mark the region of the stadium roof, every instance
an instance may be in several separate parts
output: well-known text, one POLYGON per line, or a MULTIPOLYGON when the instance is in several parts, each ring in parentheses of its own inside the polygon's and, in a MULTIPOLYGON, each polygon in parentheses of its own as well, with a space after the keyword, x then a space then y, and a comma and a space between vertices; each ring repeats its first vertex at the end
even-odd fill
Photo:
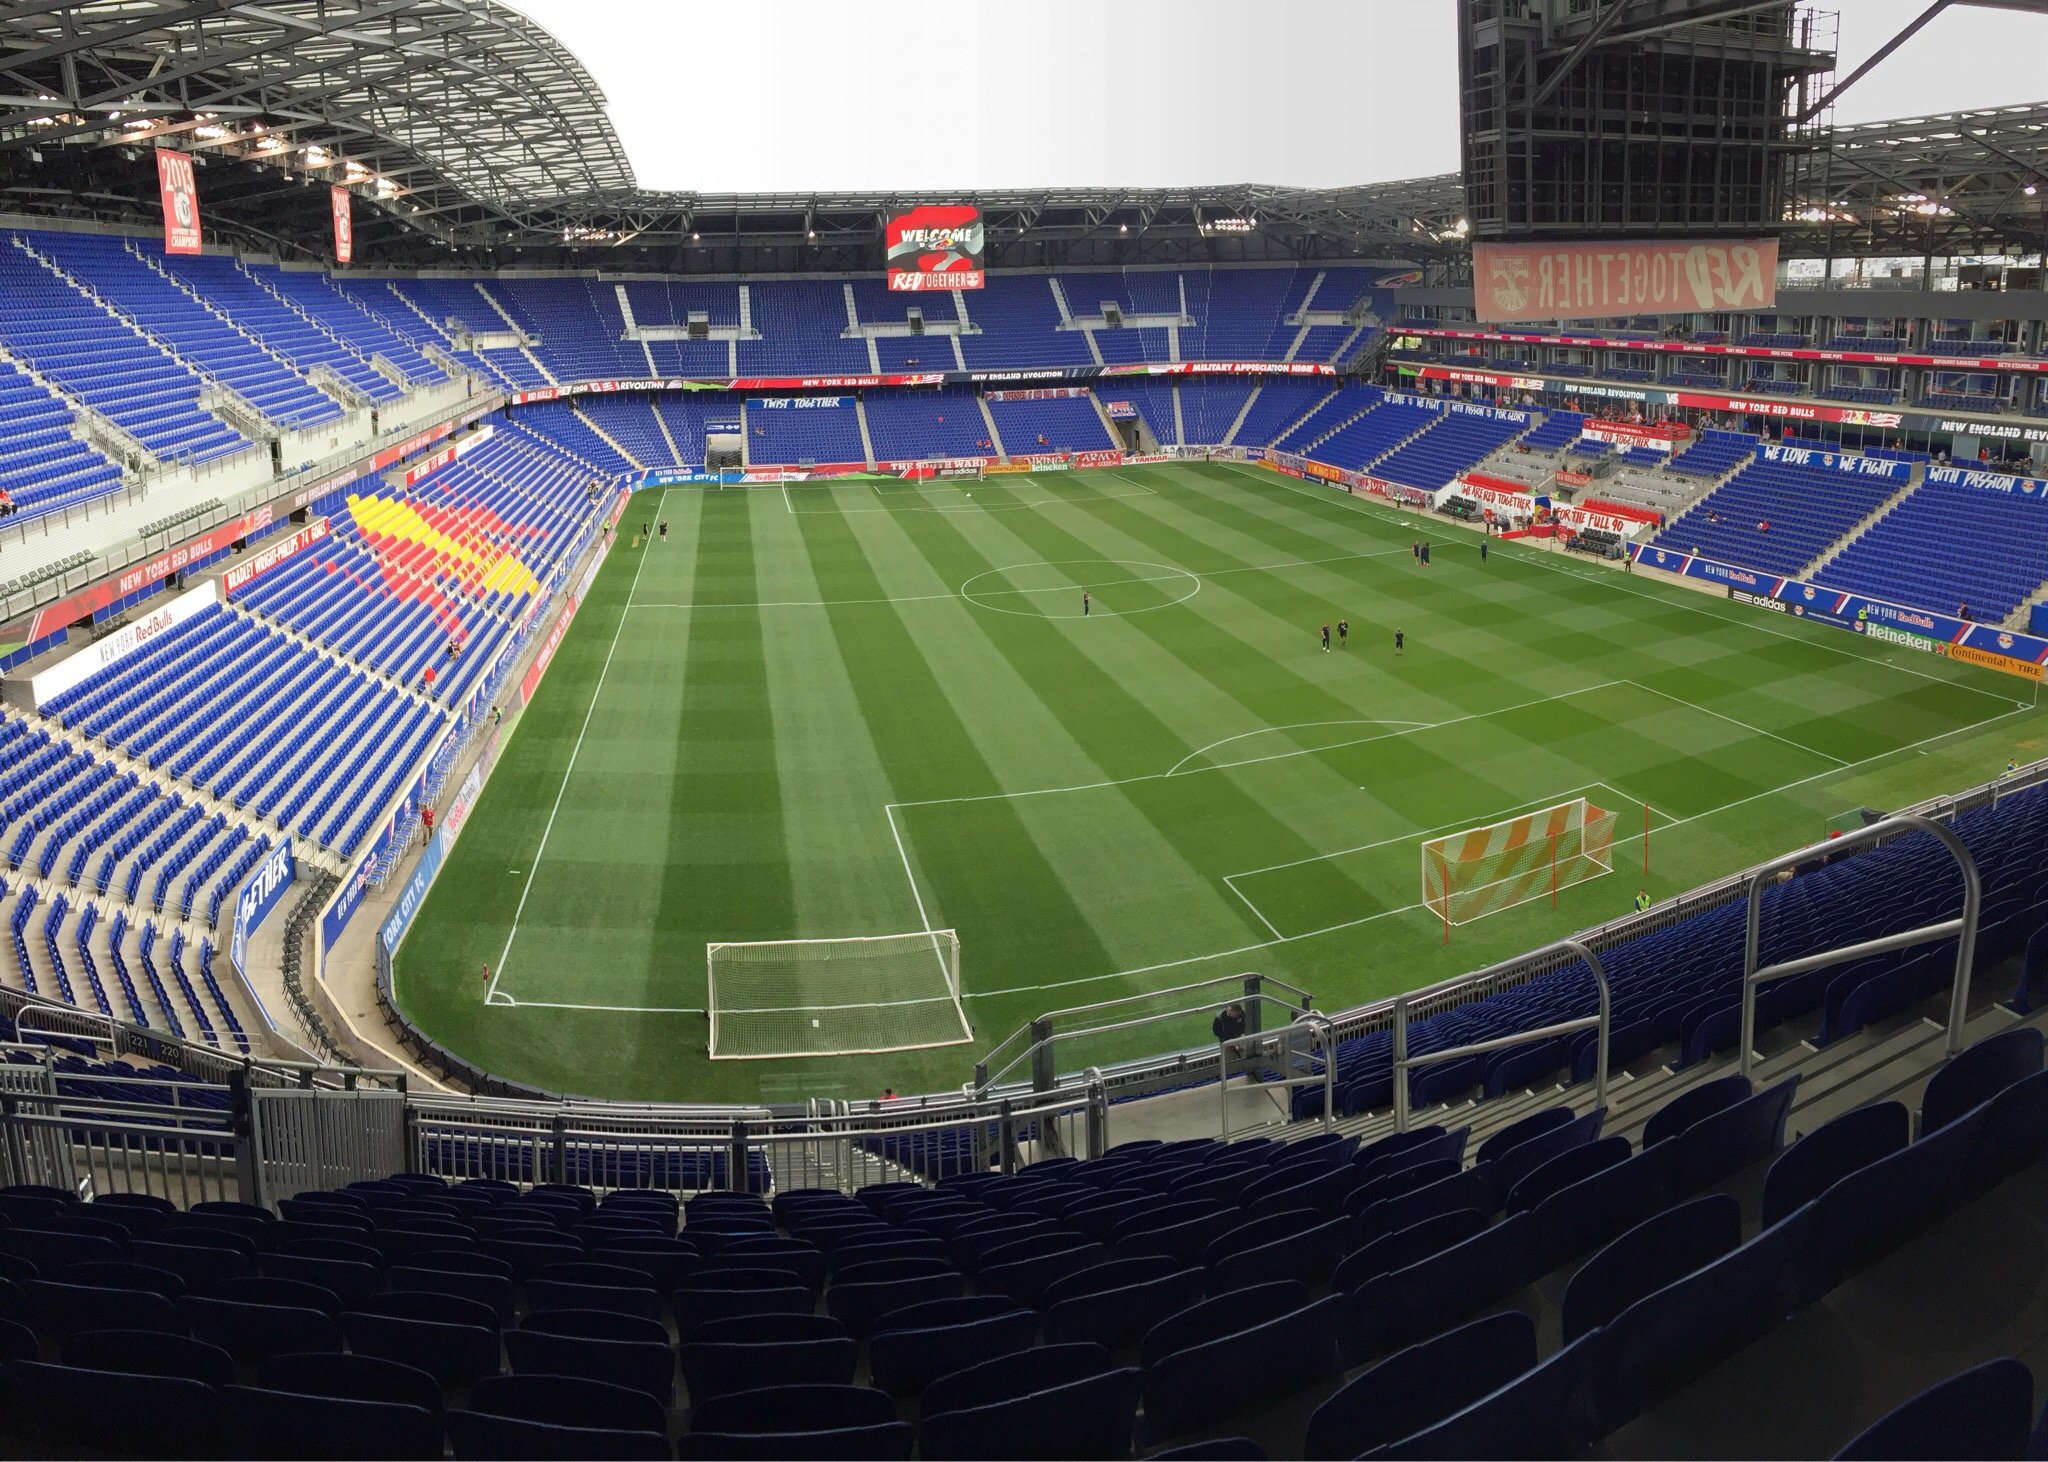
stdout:
MULTIPOLYGON (((495 0, 8 0, 0 9, 0 203, 20 212, 135 224, 156 221, 152 145, 176 146, 200 158, 203 211, 216 235, 289 254, 323 256, 329 220, 318 182, 349 183, 359 198, 357 240, 364 259, 387 264, 482 263, 709 271, 873 268, 885 218, 910 202, 967 200, 909 193, 717 196, 640 190, 594 81, 545 29, 495 0)), ((983 193, 991 266, 1342 256, 1453 265, 1464 256, 1462 187, 1454 174, 1356 188, 1305 190, 1248 185, 1168 190, 1053 189, 983 193)), ((1842 128, 1799 166, 1788 255, 2040 251, 2048 192, 2048 103, 1842 128)))

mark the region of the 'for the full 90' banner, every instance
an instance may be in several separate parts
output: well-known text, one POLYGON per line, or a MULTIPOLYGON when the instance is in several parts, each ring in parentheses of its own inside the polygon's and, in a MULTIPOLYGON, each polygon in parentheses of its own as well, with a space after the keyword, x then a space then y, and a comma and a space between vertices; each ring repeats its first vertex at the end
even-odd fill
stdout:
POLYGON ((352 196, 348 189, 337 185, 330 188, 330 196, 335 256, 337 263, 346 265, 352 262, 353 243, 352 222, 352 196))
POLYGON ((159 147, 156 152, 165 234, 165 252, 174 255, 198 255, 202 253, 202 236, 193 160, 190 155, 159 147))

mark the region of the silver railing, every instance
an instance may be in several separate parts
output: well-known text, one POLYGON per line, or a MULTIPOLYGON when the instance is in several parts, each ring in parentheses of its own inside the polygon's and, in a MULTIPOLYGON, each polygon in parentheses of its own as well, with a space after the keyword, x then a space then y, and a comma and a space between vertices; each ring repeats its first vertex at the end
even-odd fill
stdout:
POLYGON ((1219 1134, 1226 1143, 1254 1129, 1237 1127, 1231 1119, 1230 1078, 1235 1075, 1253 1076, 1257 1090, 1276 1100, 1285 1122, 1292 1119, 1291 1095, 1297 1089, 1320 1087, 1323 1093, 1322 1131, 1334 1130, 1336 1071, 1334 1021, 1312 1010, 1280 1029, 1220 1042, 1218 1082, 1219 1134), (1284 1101, 1276 1099, 1281 1092, 1287 1094, 1284 1101))
MULTIPOLYGON (((1028 1075, 1030 1090, 1049 1091, 1062 1084, 1057 1062, 1060 1047, 1175 1022, 1209 1018, 1233 1004, 1244 1008, 1247 1035, 1257 1035, 1269 1010, 1280 1013, 1289 1024, 1311 1009, 1314 998, 1305 990, 1281 980, 1251 971, 1159 990, 1046 1012, 1018 1029, 977 1060, 970 1092, 981 1097, 1003 1089, 1021 1069, 1028 1075)), ((1214 1047, 1112 1062, 1093 1060, 1082 1064, 1082 1069, 1099 1069, 1109 1087, 1123 1089, 1163 1079, 1178 1081, 1201 1079, 1192 1069, 1215 1064, 1214 1047)))
POLYGON ((1958 941, 1947 1023, 1946 1050, 1950 1057, 1960 1052, 1966 1020, 1983 883, 1973 855, 1951 827, 1919 814, 1899 814, 1768 862, 1749 873, 1746 893, 1747 911, 1738 1068, 1746 1075, 1755 1063, 1754 1034, 1757 994, 1762 985, 1817 970, 1952 938, 1958 941), (1759 968, 1763 888, 1781 874, 1918 830, 1939 839, 1962 872, 1964 888, 1961 913, 1957 917, 1759 968))
POLYGON ((1407 1131, 1410 1107, 1408 1075, 1412 1069, 1551 1039, 1589 1029, 1596 1030, 1595 1103, 1604 1106, 1607 1098, 1611 1009, 1611 991, 1604 963, 1589 946, 1577 939, 1565 939, 1525 956, 1533 961, 1551 955, 1566 954, 1584 962, 1597 985, 1599 1009, 1596 1014, 1486 1040, 1411 1056, 1408 1052, 1408 1010, 1416 997, 1397 997, 1393 1003, 1393 1114, 1395 1131, 1407 1131))

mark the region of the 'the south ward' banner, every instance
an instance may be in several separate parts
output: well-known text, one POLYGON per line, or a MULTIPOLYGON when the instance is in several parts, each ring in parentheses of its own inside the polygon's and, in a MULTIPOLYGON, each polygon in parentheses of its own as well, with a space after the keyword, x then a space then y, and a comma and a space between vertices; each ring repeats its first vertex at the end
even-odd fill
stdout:
POLYGON ((165 253, 173 255, 198 255, 202 253, 202 237, 194 167, 191 155, 159 147, 155 152, 158 170, 165 236, 165 253))
POLYGON ((978 205, 922 205, 892 219, 886 225, 887 287, 892 291, 983 289, 984 226, 978 205))

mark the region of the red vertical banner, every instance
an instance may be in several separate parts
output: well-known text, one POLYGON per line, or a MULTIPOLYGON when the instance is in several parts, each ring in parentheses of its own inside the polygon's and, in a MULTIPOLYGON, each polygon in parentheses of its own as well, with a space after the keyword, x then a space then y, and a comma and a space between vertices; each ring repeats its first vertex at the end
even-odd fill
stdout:
POLYGON ((331 187, 330 194, 335 256, 337 263, 346 265, 352 262, 353 243, 352 224, 352 195, 348 189, 339 185, 331 187))
POLYGON ((165 234, 165 252, 174 255, 197 255, 202 253, 202 236, 193 160, 190 155, 159 147, 156 152, 165 234))

